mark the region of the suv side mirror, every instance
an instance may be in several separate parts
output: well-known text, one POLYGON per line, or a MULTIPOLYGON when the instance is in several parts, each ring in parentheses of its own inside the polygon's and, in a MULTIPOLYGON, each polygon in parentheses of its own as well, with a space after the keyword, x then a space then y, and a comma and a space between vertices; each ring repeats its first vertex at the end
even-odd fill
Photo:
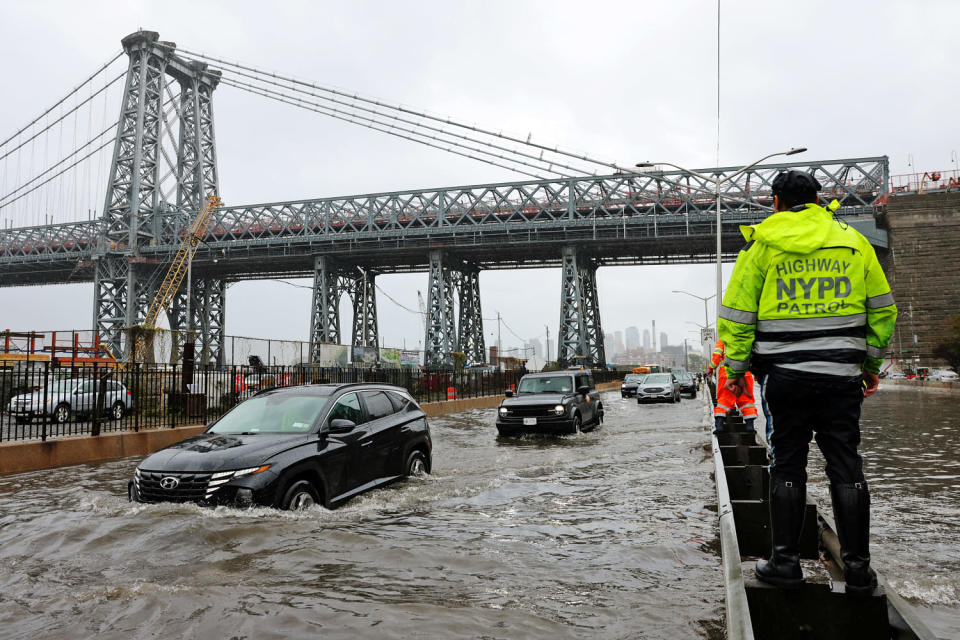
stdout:
POLYGON ((577 393, 583 395, 587 395, 590 391, 590 387, 586 385, 581 386, 577 388, 577 393))
POLYGON ((512 390, 506 390, 505 393, 505 397, 510 398, 514 396, 514 391, 512 390))
POLYGON ((357 426, 353 421, 346 419, 339 418, 331 420, 329 427, 329 432, 337 434, 342 433, 347 433, 353 430, 357 426))

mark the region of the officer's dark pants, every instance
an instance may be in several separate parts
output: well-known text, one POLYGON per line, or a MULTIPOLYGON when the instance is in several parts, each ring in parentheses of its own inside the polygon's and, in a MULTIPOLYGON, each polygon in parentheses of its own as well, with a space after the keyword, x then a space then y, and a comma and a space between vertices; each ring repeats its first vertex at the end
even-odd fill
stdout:
POLYGON ((816 441, 826 460, 826 473, 833 485, 863 483, 862 460, 857 450, 860 440, 859 420, 863 396, 862 385, 859 378, 827 383, 807 383, 785 380, 772 373, 766 380, 765 394, 774 425, 771 440, 774 462, 771 468, 771 484, 788 481, 805 483, 809 442, 814 432, 816 441))

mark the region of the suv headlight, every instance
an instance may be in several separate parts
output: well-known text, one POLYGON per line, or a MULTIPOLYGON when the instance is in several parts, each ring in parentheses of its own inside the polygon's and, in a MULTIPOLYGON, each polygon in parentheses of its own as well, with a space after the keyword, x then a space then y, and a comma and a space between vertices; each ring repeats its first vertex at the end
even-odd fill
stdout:
POLYGON ((566 411, 565 407, 559 404, 555 406, 553 410, 556 415, 563 415, 566 411))
POLYGON ((509 409, 505 407, 500 407, 499 409, 499 413, 501 416, 505 416, 509 414, 509 409))

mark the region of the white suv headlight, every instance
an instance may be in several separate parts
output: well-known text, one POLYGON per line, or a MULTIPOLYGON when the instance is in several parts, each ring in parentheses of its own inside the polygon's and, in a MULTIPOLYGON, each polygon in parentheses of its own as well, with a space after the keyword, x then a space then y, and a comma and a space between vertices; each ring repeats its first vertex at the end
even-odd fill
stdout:
POLYGON ((505 407, 500 407, 499 409, 499 413, 501 416, 505 416, 509 414, 509 409, 505 407))
POLYGON ((555 406, 553 410, 556 415, 563 415, 566 411, 565 407, 559 404, 555 406))

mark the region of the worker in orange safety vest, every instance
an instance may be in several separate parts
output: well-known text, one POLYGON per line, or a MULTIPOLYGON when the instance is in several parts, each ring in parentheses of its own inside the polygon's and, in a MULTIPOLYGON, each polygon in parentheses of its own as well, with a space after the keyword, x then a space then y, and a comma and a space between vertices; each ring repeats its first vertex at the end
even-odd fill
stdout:
POLYGON ((746 423, 748 432, 754 431, 754 421, 758 416, 753 394, 754 381, 752 375, 749 371, 745 372, 745 391, 738 397, 726 387, 727 376, 723 364, 725 357, 725 347, 722 340, 718 340, 714 349, 709 370, 711 374, 718 368, 717 402, 714 408, 715 425, 714 434, 720 433, 724 430, 724 426, 727 415, 734 406, 738 407, 746 423))

